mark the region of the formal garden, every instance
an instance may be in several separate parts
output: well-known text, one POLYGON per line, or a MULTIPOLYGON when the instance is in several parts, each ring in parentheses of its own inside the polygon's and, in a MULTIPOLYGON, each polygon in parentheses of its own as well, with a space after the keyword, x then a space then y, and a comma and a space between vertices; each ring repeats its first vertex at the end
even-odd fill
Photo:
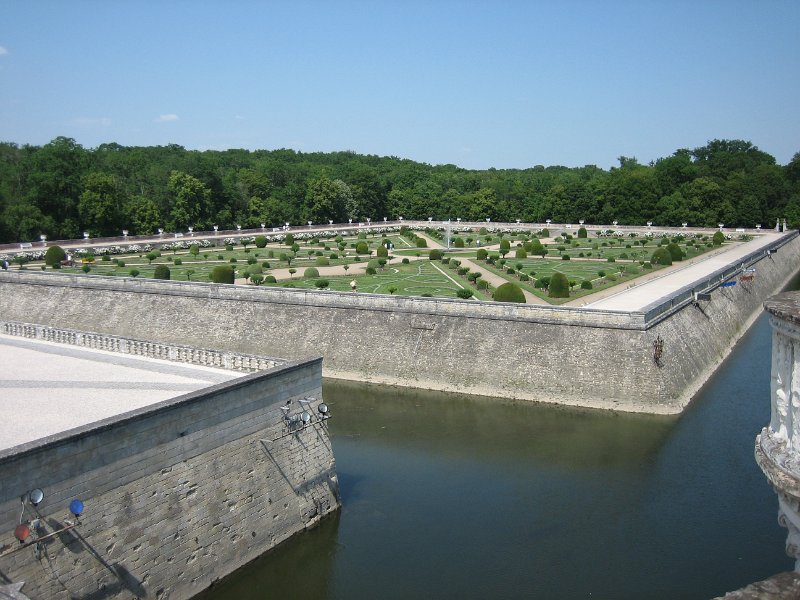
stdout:
POLYGON ((68 273, 255 285, 427 297, 525 301, 524 291, 552 304, 560 304, 635 279, 679 261, 688 260, 725 243, 745 242, 748 237, 716 234, 597 231, 590 234, 584 229, 557 232, 504 229, 459 230, 430 228, 415 231, 406 227, 383 227, 369 230, 283 233, 215 239, 179 239, 152 244, 116 245, 72 250, 69 254, 58 246, 1 257, 20 269, 56 270, 68 273))

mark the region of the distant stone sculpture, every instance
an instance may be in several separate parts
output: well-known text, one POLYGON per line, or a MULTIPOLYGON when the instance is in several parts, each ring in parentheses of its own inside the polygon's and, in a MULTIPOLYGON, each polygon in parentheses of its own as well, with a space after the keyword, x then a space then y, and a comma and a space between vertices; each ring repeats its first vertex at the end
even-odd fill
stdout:
POLYGON ((795 559, 795 571, 800 573, 800 292, 778 294, 765 302, 765 307, 769 314, 773 333, 771 381, 771 422, 756 438, 755 454, 757 463, 778 495, 778 523, 787 529, 786 553, 795 559))

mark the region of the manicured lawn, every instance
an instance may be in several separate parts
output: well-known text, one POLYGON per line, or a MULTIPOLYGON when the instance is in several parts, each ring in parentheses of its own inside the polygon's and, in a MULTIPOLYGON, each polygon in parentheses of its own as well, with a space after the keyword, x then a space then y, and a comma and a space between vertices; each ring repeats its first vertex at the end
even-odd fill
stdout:
POLYGON ((358 292, 391 294, 390 288, 395 288, 394 295, 421 296, 425 294, 435 297, 456 298, 459 287, 456 282, 465 288, 473 290, 476 298, 483 299, 492 299, 488 295, 476 289, 453 271, 447 270, 444 265, 434 265, 429 261, 419 261, 409 264, 388 264, 383 271, 379 271, 374 275, 367 275, 336 277, 324 277, 307 279, 295 276, 293 280, 269 285, 307 289, 315 289, 317 279, 326 279, 329 283, 329 289, 337 291, 350 291, 350 282, 356 279, 358 292))

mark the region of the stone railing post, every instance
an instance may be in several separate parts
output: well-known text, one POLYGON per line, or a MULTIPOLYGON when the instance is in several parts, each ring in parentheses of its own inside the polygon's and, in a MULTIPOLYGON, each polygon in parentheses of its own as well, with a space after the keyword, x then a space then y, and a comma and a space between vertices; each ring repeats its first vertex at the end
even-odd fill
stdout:
POLYGON ((790 292, 774 296, 765 302, 765 308, 770 315, 770 322, 773 332, 771 380, 771 422, 756 438, 755 454, 757 463, 778 495, 778 520, 780 525, 788 529, 786 544, 786 553, 795 559, 795 571, 800 573, 800 292, 790 292))

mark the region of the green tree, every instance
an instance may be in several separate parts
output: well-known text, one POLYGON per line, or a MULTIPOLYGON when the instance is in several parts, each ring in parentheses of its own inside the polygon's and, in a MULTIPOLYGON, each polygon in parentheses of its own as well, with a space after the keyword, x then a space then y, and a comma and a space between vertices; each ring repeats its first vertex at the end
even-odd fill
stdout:
POLYGON ((326 223, 329 219, 338 222, 344 220, 345 206, 351 194, 347 185, 340 180, 332 180, 325 176, 309 181, 306 196, 306 218, 316 223, 326 223))
POLYGON ((155 233, 159 227, 163 227, 164 221, 155 202, 151 199, 141 195, 136 195, 129 198, 124 207, 124 213, 130 230, 136 235, 150 235, 155 233))
POLYGON ((201 227, 205 225, 209 219, 209 215, 211 203, 211 192, 205 184, 198 179, 186 173, 178 171, 174 171, 170 174, 168 186, 172 199, 168 227, 174 230, 185 230, 190 226, 201 227))
POLYGON ((122 208, 124 204, 123 195, 113 176, 105 173, 93 172, 82 177, 82 186, 83 190, 80 195, 78 207, 82 225, 88 230, 99 236, 119 235, 122 228, 122 208))
POLYGON ((61 261, 66 260, 66 253, 63 248, 57 245, 49 246, 46 252, 45 251, 44 260, 45 264, 52 267, 57 264, 60 266, 61 261))

